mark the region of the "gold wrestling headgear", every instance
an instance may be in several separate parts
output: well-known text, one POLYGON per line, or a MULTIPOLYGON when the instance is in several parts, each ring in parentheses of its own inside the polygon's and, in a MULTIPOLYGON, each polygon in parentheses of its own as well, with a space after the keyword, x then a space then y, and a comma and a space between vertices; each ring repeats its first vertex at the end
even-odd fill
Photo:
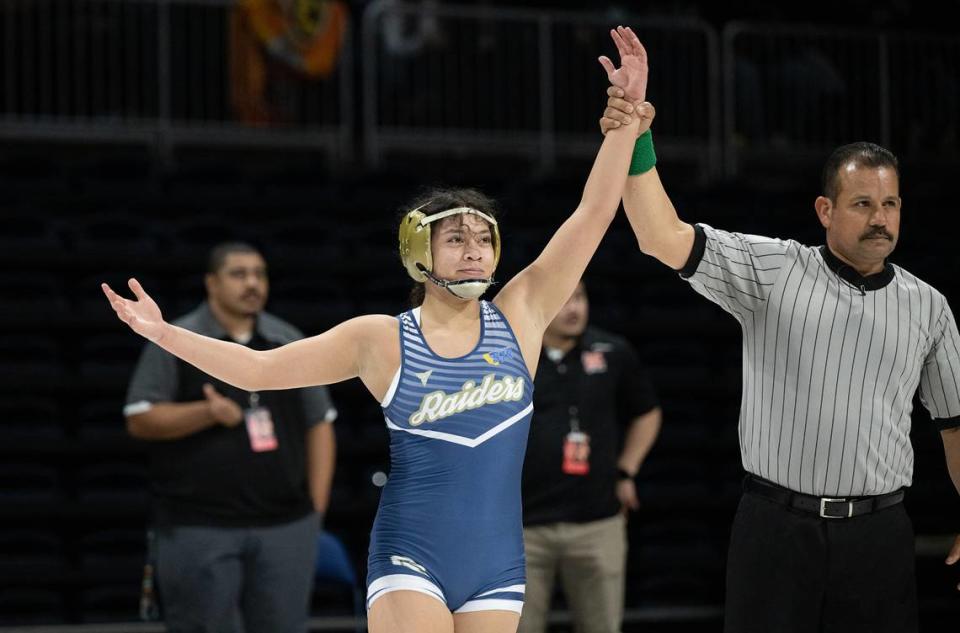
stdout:
POLYGON ((424 214, 421 210, 425 205, 406 213, 400 224, 399 231, 399 249, 402 262, 411 278, 418 282, 430 281, 457 296, 466 299, 480 297, 493 282, 493 279, 471 279, 456 281, 441 280, 432 275, 431 224, 444 218, 459 214, 469 214, 478 216, 490 224, 494 254, 494 269, 500 261, 501 243, 497 222, 493 217, 470 207, 456 207, 429 215, 424 214))

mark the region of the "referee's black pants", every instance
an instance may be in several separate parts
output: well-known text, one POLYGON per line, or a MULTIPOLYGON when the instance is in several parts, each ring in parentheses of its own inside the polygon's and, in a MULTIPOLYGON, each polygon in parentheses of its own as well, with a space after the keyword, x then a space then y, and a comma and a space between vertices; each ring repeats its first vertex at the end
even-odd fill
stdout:
POLYGON ((741 499, 733 524, 728 557, 726 582, 725 633, 915 633, 918 629, 918 610, 916 593, 914 536, 912 525, 902 503, 871 513, 844 519, 821 518, 747 492, 741 499))

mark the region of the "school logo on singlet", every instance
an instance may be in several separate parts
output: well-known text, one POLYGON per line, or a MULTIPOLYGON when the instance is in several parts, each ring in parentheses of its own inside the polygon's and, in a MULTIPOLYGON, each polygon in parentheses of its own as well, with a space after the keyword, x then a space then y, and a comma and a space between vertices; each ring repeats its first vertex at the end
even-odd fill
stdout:
POLYGON ((434 391, 424 396, 418 409, 409 417, 410 426, 418 426, 426 422, 433 422, 464 411, 476 409, 488 404, 522 400, 524 393, 524 378, 507 376, 499 380, 495 378, 495 374, 491 373, 484 376, 479 385, 471 380, 464 382, 460 391, 449 394, 443 391, 434 391))
POLYGON ((501 363, 513 357, 513 351, 509 348, 506 348, 497 350, 483 354, 483 358, 489 365, 497 366, 501 363))

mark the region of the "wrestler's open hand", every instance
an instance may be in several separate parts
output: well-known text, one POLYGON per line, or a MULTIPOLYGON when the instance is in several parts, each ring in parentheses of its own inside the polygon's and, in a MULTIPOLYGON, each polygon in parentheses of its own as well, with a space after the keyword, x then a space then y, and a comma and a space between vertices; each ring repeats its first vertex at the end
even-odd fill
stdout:
POLYGON ((647 53, 639 39, 630 28, 621 26, 611 32, 611 36, 617 47, 620 56, 621 66, 617 69, 609 58, 602 56, 598 59, 605 69, 612 85, 607 89, 608 99, 607 106, 600 121, 601 132, 605 135, 608 131, 631 123, 634 117, 641 117, 640 125, 637 131, 638 136, 646 132, 650 127, 655 116, 655 109, 646 99, 648 72, 647 53))
POLYGON ((637 37, 629 27, 620 26, 610 32, 619 52, 621 66, 617 69, 607 56, 602 56, 598 59, 606 71, 611 84, 624 90, 627 99, 631 102, 642 102, 646 100, 646 94, 648 75, 647 53, 637 37))
POLYGON ((154 342, 158 342, 162 337, 168 324, 163 319, 159 307, 136 280, 132 278, 128 282, 129 287, 136 297, 136 301, 131 300, 121 297, 105 283, 101 284, 102 289, 120 320, 129 326, 137 333, 154 342))

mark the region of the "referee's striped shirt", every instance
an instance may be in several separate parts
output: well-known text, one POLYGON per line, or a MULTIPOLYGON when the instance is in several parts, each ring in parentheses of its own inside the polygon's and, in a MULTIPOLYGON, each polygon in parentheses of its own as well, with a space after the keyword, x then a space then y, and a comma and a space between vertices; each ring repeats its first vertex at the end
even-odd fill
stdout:
POLYGON ((791 241, 722 231, 698 224, 693 251, 681 274, 700 293, 736 317, 743 330, 743 385, 739 433, 744 470, 790 489, 812 495, 841 497, 882 494, 911 484, 914 456, 909 439, 913 395, 919 386, 921 401, 941 428, 960 426, 960 336, 952 313, 942 293, 901 268, 888 262, 882 272, 864 278, 824 247, 813 248, 791 241))

